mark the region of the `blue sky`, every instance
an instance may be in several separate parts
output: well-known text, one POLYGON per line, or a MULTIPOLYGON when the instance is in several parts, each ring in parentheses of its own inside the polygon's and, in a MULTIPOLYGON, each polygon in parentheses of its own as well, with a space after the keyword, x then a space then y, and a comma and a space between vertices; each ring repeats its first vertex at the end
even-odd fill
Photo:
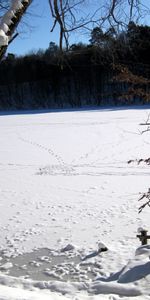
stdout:
MULTIPOLYGON (((50 11, 49 7, 48 0, 34 0, 28 12, 23 21, 23 24, 20 25, 18 29, 19 33, 19 35, 13 42, 9 47, 8 50, 9 53, 14 53, 18 55, 22 55, 27 53, 31 51, 35 51, 39 49, 47 49, 49 45, 49 44, 52 40, 58 44, 59 38, 59 29, 56 28, 54 32, 50 32, 52 25, 52 19, 50 15, 50 11)), ((88 41, 89 37, 85 34, 81 34, 81 39, 78 35, 78 37, 74 34, 71 39, 70 41, 71 43, 79 41, 88 41)))
POLYGON ((19 35, 8 48, 8 52, 20 54, 24 54, 28 52, 33 50, 37 50, 40 48, 44 49, 48 48, 50 40, 51 41, 56 41, 57 39, 56 33, 50 33, 51 23, 51 19, 50 17, 48 1, 46 0, 34 0, 33 3, 30 8, 28 14, 24 17, 23 24, 20 25, 18 29, 19 33, 19 35))
MULTIPOLYGON (((23 23, 18 27, 19 35, 12 43, 8 48, 8 53, 13 53, 19 55, 23 55, 32 51, 37 51, 40 49, 47 49, 51 40, 58 44, 59 38, 59 31, 57 28, 52 34, 50 31, 52 24, 52 19, 50 15, 50 11, 49 7, 48 0, 34 0, 30 8, 23 21, 23 23)), ((70 41, 70 44, 77 42, 88 42, 90 35, 86 33, 80 32, 81 33, 72 34, 70 41)), ((88 14, 97 4, 99 2, 96 0, 88 0, 89 5, 82 7, 82 13, 88 14)), ((147 5, 147 1, 150 1, 150 0, 143 0, 147 5)), ((149 22, 148 18, 146 23, 150 23, 149 22)))

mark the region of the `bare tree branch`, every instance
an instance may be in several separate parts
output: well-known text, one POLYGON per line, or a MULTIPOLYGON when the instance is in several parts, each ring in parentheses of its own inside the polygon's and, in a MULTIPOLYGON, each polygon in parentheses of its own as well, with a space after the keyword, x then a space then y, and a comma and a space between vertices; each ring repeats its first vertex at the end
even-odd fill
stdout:
POLYGON ((146 199, 146 202, 139 207, 139 213, 141 213, 146 206, 149 206, 150 208, 150 190, 149 188, 147 193, 143 193, 139 199, 138 201, 140 201, 144 199, 146 199))

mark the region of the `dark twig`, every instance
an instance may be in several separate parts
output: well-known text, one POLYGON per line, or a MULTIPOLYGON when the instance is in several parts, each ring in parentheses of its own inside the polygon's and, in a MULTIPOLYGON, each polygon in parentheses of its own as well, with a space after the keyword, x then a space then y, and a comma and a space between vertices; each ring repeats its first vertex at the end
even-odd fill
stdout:
POLYGON ((143 209, 147 206, 149 206, 150 208, 150 189, 149 187, 148 192, 142 194, 138 201, 140 201, 144 199, 147 199, 145 200, 146 202, 139 207, 139 213, 141 213, 143 209))

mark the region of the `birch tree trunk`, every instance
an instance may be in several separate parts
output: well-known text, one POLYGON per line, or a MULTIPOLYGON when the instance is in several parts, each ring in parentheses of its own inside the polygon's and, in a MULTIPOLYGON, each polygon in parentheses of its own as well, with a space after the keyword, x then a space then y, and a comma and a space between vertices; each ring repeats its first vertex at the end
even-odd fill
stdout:
POLYGON ((32 0, 12 0, 10 8, 6 11, 1 19, 0 26, 0 60, 2 59, 6 51, 9 44, 14 38, 17 35, 14 35, 14 33, 22 17, 25 13, 30 4, 31 4, 32 0))

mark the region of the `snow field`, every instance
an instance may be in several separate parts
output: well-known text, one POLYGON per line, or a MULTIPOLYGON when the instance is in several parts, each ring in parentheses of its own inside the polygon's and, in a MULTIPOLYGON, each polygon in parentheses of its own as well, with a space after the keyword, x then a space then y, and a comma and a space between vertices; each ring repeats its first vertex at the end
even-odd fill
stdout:
POLYGON ((15 299, 34 299, 34 294, 38 294, 39 300, 51 295, 48 290, 58 293, 56 295, 52 293, 52 297, 60 297, 60 293, 67 294, 69 298, 77 294, 79 298, 94 297, 98 294, 102 295, 102 299, 118 299, 123 296, 123 300, 130 297, 138 299, 149 299, 149 293, 148 284, 149 276, 146 271, 148 264, 148 256, 137 259, 134 255, 136 248, 141 244, 136 237, 138 227, 150 228, 149 212, 147 208, 139 216, 138 211, 139 204, 138 200, 140 193, 149 190, 149 166, 145 164, 127 163, 130 159, 149 158, 149 132, 141 136, 139 123, 144 121, 149 113, 149 109, 139 109, 135 107, 134 109, 102 110, 67 112, 49 112, 33 114, 0 115, 0 168, 1 178, 0 182, 1 230, 0 240, 1 258, 1 270, 0 283, 4 285, 4 277, 6 286, 0 288, 1 299, 8 299, 4 289, 10 290, 14 287, 15 299), (47 266, 47 284, 43 293, 34 289, 41 288, 45 281, 32 281, 32 276, 26 273, 27 280, 10 276, 12 267, 11 262, 12 258, 30 252, 34 253, 38 249, 48 249, 55 252, 56 257, 60 257, 62 248, 69 244, 73 245, 73 249, 65 253, 66 257, 74 257, 78 255, 82 258, 98 250, 98 242, 103 242, 108 247, 108 251, 89 258, 85 261, 96 271, 94 277, 90 278, 87 269, 85 274, 81 274, 82 268, 79 262, 75 263, 74 269, 78 264, 80 271, 76 275, 76 287, 74 282, 68 283, 58 278, 54 278, 50 284, 51 275, 59 275, 61 266, 56 266, 53 274, 51 268, 47 266), (132 262, 131 271, 126 274, 122 284, 117 274, 113 280, 111 274, 116 274, 127 264, 130 258, 132 262), (28 287, 23 297, 17 295, 20 287, 24 289, 28 280, 34 291, 30 292, 28 287), (140 279, 136 274, 141 263, 144 276, 140 279), (65 290, 69 284, 69 290, 65 290), (97 262, 98 268, 94 267, 97 262))

